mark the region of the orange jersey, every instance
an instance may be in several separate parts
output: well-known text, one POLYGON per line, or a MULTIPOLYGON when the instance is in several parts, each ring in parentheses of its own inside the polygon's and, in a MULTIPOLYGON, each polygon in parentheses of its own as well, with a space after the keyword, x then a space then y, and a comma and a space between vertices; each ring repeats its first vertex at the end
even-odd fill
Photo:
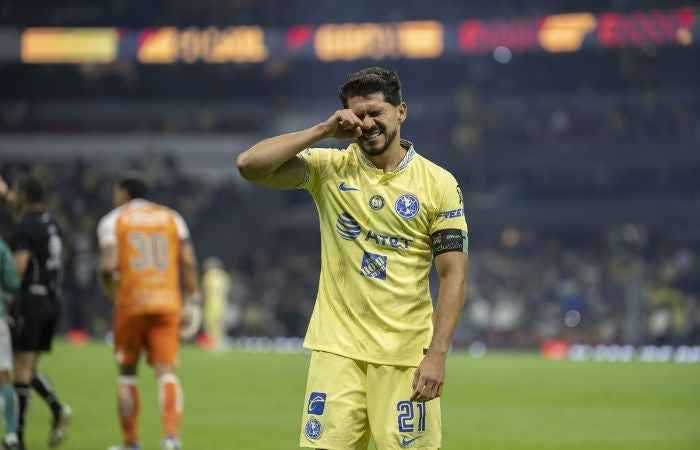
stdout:
POLYGON ((116 296, 116 313, 121 314, 179 314, 181 301, 180 280, 180 254, 182 240, 189 238, 189 232, 182 217, 176 212, 164 206, 142 200, 133 200, 114 210, 103 218, 98 226, 98 235, 101 247, 115 245, 118 258, 119 281, 116 296))

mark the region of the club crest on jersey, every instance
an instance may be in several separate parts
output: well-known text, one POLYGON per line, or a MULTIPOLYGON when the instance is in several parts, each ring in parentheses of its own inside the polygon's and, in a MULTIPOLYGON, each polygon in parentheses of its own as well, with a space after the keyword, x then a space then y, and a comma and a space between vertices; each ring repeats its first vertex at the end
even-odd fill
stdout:
POLYGON ((326 399, 326 393, 318 392, 312 392, 309 397, 308 406, 307 410, 308 414, 323 415, 325 407, 326 399))
POLYGON ((371 209, 375 210, 379 210, 383 208, 385 203, 385 202, 384 198, 380 195, 374 195, 370 198, 369 203, 369 205, 371 209))
POLYGON ((322 430, 322 426, 319 420, 314 417, 310 417, 307 421, 305 428, 305 435, 310 439, 317 439, 321 436, 322 430))
POLYGON ((404 194, 397 199, 395 203, 395 210, 397 214, 406 219, 410 219, 414 217, 419 213, 420 205, 416 197, 410 194, 404 194))
POLYGON ((361 232, 360 224, 347 212, 341 212, 337 220, 336 228, 340 237, 345 240, 351 241, 357 238, 361 232))
POLYGON ((384 280, 386 279, 387 263, 387 256, 375 254, 368 252, 364 252, 361 267, 362 274, 368 277, 384 280))

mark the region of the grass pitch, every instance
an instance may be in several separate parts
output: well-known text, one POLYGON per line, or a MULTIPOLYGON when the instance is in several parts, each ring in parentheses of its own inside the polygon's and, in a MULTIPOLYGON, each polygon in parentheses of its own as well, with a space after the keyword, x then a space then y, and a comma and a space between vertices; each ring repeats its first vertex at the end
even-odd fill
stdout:
MULTIPOLYGON (((461 352, 450 354, 443 403, 443 449, 516 450, 568 449, 692 450, 700 448, 700 364, 584 362, 548 361, 534 354, 492 353, 481 359, 473 359, 461 352)), ((180 375, 186 396, 183 439, 186 450, 281 449, 297 448, 308 355, 251 354, 247 353, 208 353, 191 346, 182 348, 180 375)), ((42 359, 41 368, 56 385, 60 398, 72 406, 75 414, 69 438, 60 448, 67 450, 102 450, 120 442, 115 403, 115 368, 109 346, 97 343, 78 348, 59 341, 52 354, 42 359)), ((149 367, 143 366, 140 371, 141 405, 140 429, 144 450, 157 450, 161 426, 157 406, 155 383, 149 367)), ((47 449, 49 411, 35 394, 26 431, 28 450, 47 449)))

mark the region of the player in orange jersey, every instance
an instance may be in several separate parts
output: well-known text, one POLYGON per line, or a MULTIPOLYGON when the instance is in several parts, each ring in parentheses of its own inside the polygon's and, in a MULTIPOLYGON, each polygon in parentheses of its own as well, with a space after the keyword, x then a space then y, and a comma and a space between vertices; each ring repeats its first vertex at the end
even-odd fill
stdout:
POLYGON ((153 367, 157 379, 163 426, 162 450, 180 450, 179 427, 182 412, 183 396, 180 384, 175 372, 181 327, 189 326, 199 302, 198 270, 194 249, 189 239, 189 231, 182 217, 172 209, 146 200, 147 186, 139 174, 129 173, 120 179, 114 187, 114 203, 116 208, 101 219, 97 230, 101 251, 100 262, 101 282, 105 293, 115 300, 114 325, 114 349, 119 368, 118 389, 118 409, 124 442, 122 447, 111 447, 110 450, 139 449, 137 426, 139 403, 137 380, 137 369, 141 348, 145 349, 148 363, 153 367), (181 296, 181 284, 186 292, 181 296))

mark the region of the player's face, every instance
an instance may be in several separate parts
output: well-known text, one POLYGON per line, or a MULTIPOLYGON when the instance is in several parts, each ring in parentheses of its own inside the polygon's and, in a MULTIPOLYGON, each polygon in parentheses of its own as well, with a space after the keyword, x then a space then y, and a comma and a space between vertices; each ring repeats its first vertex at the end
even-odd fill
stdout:
POLYGON ((400 123, 406 118, 406 105, 402 102, 399 106, 395 106, 385 101, 383 93, 378 92, 363 96, 352 97, 347 100, 348 106, 363 123, 363 134, 355 139, 364 152, 371 156, 378 156, 384 153, 396 140, 399 135, 400 123))

